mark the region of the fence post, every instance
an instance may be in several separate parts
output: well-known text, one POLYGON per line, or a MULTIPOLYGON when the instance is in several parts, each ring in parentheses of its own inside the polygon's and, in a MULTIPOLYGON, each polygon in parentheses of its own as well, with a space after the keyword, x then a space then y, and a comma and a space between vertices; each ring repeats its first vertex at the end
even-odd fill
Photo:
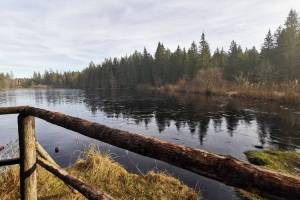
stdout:
POLYGON ((26 115, 20 114, 19 113, 18 120, 19 145, 20 157, 20 194, 21 200, 37 200, 37 188, 36 167, 36 150, 35 127, 35 122, 34 117, 26 115))

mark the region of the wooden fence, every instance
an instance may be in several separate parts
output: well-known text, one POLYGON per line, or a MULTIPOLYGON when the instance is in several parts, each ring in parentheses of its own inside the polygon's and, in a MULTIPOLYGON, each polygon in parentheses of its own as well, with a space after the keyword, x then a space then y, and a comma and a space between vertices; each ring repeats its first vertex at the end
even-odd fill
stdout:
POLYGON ((57 164, 35 139, 35 122, 34 117, 42 119, 48 122, 79 133, 86 136, 148 157, 160 160, 195 173, 224 183, 228 185, 254 192, 266 197, 274 199, 300 199, 300 177, 279 173, 238 160, 230 156, 226 156, 212 153, 202 150, 187 147, 162 141, 157 139, 116 129, 113 129, 103 125, 60 113, 27 106, 13 107, 0 108, 0 115, 7 114, 19 114, 18 119, 19 144, 20 150, 20 158, 4 160, 0 161, 0 166, 20 164, 20 194, 21 200, 33 200, 37 199, 37 187, 36 168, 37 164, 44 168, 62 180, 67 185, 78 191, 88 199, 113 199, 112 197, 90 186, 78 179, 70 175, 57 164))

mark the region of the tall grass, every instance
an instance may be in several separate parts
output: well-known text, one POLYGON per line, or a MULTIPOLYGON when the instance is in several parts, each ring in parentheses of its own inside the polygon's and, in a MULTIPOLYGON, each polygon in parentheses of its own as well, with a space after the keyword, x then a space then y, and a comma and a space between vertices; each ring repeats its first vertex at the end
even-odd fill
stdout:
MULTIPOLYGON (((95 147, 90 147, 84 154, 83 158, 78 160, 74 165, 66 169, 70 174, 78 178, 117 199, 166 199, 183 199, 196 200, 201 198, 197 192, 180 182, 179 180, 164 173, 150 172, 144 175, 139 175, 130 173, 120 165, 112 160, 108 154, 99 153, 95 147)), ((37 170, 38 182, 38 191, 39 199, 64 199, 68 200, 74 199, 78 200, 85 199, 80 193, 71 191, 64 183, 42 168, 38 166, 37 170)), ((9 168, 6 172, 1 174, 0 179, 0 192, 1 200, 11 200, 18 199, 19 195, 19 168, 15 166, 9 168)))
POLYGON ((300 101, 300 84, 297 80, 280 83, 267 83, 265 82, 253 83, 249 81, 245 78, 241 76, 237 77, 235 81, 230 81, 224 80, 222 70, 215 68, 200 71, 192 80, 188 81, 183 79, 172 85, 166 85, 153 89, 166 92, 200 93, 210 95, 219 95, 233 97, 241 97, 262 99, 277 100, 283 101, 285 102, 296 103, 300 101))

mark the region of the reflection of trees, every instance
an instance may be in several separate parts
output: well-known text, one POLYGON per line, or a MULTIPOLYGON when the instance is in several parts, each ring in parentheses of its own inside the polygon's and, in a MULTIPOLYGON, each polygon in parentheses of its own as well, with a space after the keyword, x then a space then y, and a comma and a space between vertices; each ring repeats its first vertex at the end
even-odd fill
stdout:
POLYGON ((223 119, 222 115, 216 115, 212 117, 214 130, 217 131, 221 130, 221 126, 222 126, 223 119))
MULTIPOLYGON (((272 146, 283 149, 295 149, 295 147, 300 146, 300 124, 295 124, 294 121, 296 117, 295 116, 286 114, 284 120, 280 117, 278 115, 274 115, 270 116, 269 114, 258 114, 257 116, 257 120, 259 123, 258 130, 258 134, 261 141, 262 145, 266 143, 266 139, 267 137, 272 144, 272 146), (287 118, 290 118, 291 120, 287 120, 287 118)), ((299 116, 298 119, 299 121, 299 116)))
POLYGON ((35 93, 35 95, 39 95, 34 99, 41 101, 42 102, 44 98, 48 104, 53 104, 53 105, 66 103, 68 102, 73 103, 77 103, 81 102, 80 90, 56 89, 47 89, 45 90, 37 90, 35 93), (42 99, 41 97, 42 94, 42 99))
POLYGON ((200 143, 202 146, 203 142, 203 141, 207 133, 209 125, 210 119, 211 118, 206 117, 200 120, 199 129, 198 128, 199 132, 198 131, 200 143))
POLYGON ((262 146, 264 146, 266 142, 266 138, 268 137, 269 132, 268 127, 266 127, 265 123, 258 123, 258 134, 259 140, 262 146))
POLYGON ((58 90, 50 90, 43 93, 36 92, 36 101, 42 101, 43 98, 49 103, 58 104, 62 102, 70 102, 79 103, 83 101, 89 110, 93 113, 100 111, 104 112, 107 117, 133 119, 136 124, 143 124, 146 126, 154 119, 160 133, 163 132, 173 122, 178 130, 187 126, 191 134, 198 134, 201 145, 204 142, 210 123, 216 131, 222 129, 222 124, 226 123, 226 130, 233 137, 239 124, 251 124, 255 121, 257 125, 257 132, 261 145, 265 145, 267 141, 271 141, 273 145, 283 148, 293 148, 293 145, 300 145, 300 116, 295 114, 291 110, 281 109, 279 105, 274 104, 250 103, 245 100, 241 101, 223 98, 196 96, 178 96, 174 97, 161 95, 150 92, 148 93, 142 93, 123 91, 86 91, 82 92, 69 90, 62 91, 58 90), (298 140, 292 139, 297 137, 298 140))
POLYGON ((0 92, 0 105, 7 105, 8 103, 14 105, 16 104, 16 94, 15 90, 4 90, 0 92))
MULTIPOLYGON (((257 120, 258 130, 257 132, 262 146, 266 141, 270 139, 280 148, 287 148, 281 143, 290 144, 294 144, 300 141, 292 141, 291 138, 296 137, 296 127, 300 128, 299 121, 295 120, 295 115, 285 113, 281 113, 273 107, 271 109, 279 114, 273 117, 268 114, 263 115, 259 112, 255 113, 251 110, 244 109, 254 107, 255 109, 257 105, 241 105, 241 101, 227 100, 220 102, 218 98, 208 98, 204 97, 190 98, 182 97, 176 98, 163 96, 155 94, 137 94, 127 95, 110 95, 107 101, 102 100, 107 98, 107 93, 103 96, 95 95, 94 98, 88 97, 92 103, 89 107, 93 106, 106 113, 117 113, 127 118, 132 118, 142 123, 145 119, 149 120, 154 116, 159 131, 162 132, 169 126, 172 120, 179 131, 182 126, 188 126, 191 134, 197 133, 201 144, 206 136, 210 120, 212 120, 215 130, 221 129, 222 123, 226 122, 227 131, 232 137, 239 124, 243 123, 250 124, 253 120, 257 120), (98 96, 99 100, 91 100, 98 96), (98 106, 92 105, 95 103, 99 104, 98 106), (224 106, 220 107, 221 103, 224 106)), ((263 108, 258 106, 258 110, 263 112, 267 109, 265 104, 263 108)))

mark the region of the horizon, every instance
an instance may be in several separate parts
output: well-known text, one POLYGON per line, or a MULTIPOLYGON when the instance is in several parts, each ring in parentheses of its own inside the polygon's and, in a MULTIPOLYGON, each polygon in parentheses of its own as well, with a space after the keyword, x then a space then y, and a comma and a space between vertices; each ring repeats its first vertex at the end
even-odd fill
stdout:
POLYGON ((232 40, 234 40, 245 49, 255 47, 259 50, 269 29, 273 32, 281 25, 283 25, 288 14, 291 9, 300 10, 300 3, 295 0, 282 1, 276 0, 271 3, 256 0, 251 2, 230 0, 225 2, 209 1, 193 1, 183 2, 179 1, 163 2, 158 5, 153 1, 140 2, 132 0, 128 2, 109 1, 99 2, 94 1, 88 4, 77 1, 60 2, 56 1, 36 3, 32 1, 19 3, 15 1, 5 1, 0 3, 2 11, 2 18, 6 19, 0 28, 2 48, 0 50, 0 72, 8 73, 12 72, 16 78, 31 77, 34 71, 40 72, 51 69, 55 71, 77 71, 86 68, 89 62, 101 63, 105 58, 125 56, 132 53, 136 50, 141 52, 145 46, 149 52, 153 55, 159 41, 173 51, 179 45, 188 49, 192 41, 199 43, 202 31, 206 33, 206 38, 210 45, 211 53, 218 47, 227 50, 232 40))

